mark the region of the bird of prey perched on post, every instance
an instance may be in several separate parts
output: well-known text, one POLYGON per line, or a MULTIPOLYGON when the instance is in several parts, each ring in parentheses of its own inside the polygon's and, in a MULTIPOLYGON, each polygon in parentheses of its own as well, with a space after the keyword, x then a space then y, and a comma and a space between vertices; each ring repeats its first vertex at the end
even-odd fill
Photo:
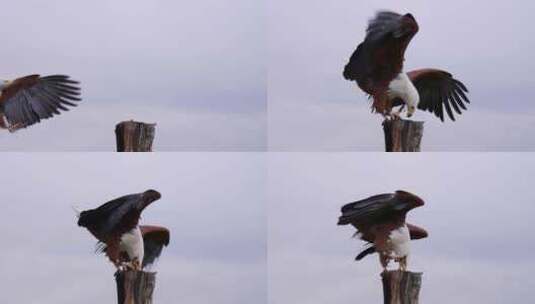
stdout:
POLYGON ((420 69, 404 73, 403 68, 404 56, 406 48, 413 37, 418 31, 419 27, 414 17, 410 14, 401 15, 393 12, 381 11, 369 22, 364 41, 358 45, 344 69, 343 75, 345 79, 356 82, 360 88, 373 99, 372 110, 381 114, 387 118, 398 118, 406 104, 408 108, 406 116, 411 117, 416 109, 432 112, 444 122, 444 110, 451 120, 455 121, 454 112, 460 114, 467 109, 466 104, 470 102, 466 95, 468 91, 464 84, 452 76, 449 72, 437 69, 420 69), (399 111, 393 113, 392 108, 400 105, 399 111))
POLYGON ((30 75, 10 81, 0 81, 0 128, 8 129, 11 132, 21 129, 40 122, 42 119, 46 119, 61 113, 60 111, 68 111, 69 107, 73 107, 77 105, 75 102, 81 101, 79 83, 64 75, 54 75, 42 77, 39 75, 30 75))
POLYGON ((424 201, 417 196, 405 191, 398 190, 394 193, 383 194, 377 195, 358 201, 343 206, 341 210, 342 214, 339 218, 338 225, 344 225, 351 224, 357 229, 356 236, 365 241, 369 244, 368 248, 361 252, 355 259, 358 260, 371 253, 378 252, 381 264, 385 271, 390 260, 398 262, 401 270, 406 270, 408 257, 410 253, 409 243, 411 239, 418 239, 427 237, 427 232, 423 229, 413 225, 409 224, 405 221, 407 212, 414 208, 424 205, 424 201))
POLYGON ((128 268, 136 270, 141 270, 146 264, 151 264, 160 253, 163 246, 168 244, 169 240, 169 233, 166 228, 149 226, 142 229, 138 225, 139 219, 142 211, 151 203, 161 198, 160 193, 154 190, 148 190, 142 193, 126 195, 108 202, 95 209, 83 211, 79 214, 78 225, 87 228, 94 237, 98 239, 97 251, 104 252, 115 266, 120 270, 128 268), (148 256, 145 258, 145 249, 148 249, 148 256), (144 235, 147 241, 148 242, 144 242, 144 235))

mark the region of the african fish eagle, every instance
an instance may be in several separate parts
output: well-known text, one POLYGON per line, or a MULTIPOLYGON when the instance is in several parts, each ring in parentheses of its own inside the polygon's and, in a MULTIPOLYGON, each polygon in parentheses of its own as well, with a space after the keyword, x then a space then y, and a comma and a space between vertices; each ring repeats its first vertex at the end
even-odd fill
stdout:
POLYGON ((341 210, 342 214, 339 218, 338 225, 343 225, 352 224, 358 231, 354 234, 368 243, 368 247, 357 256, 355 260, 360 260, 365 256, 375 252, 379 253, 380 262, 385 272, 388 264, 392 260, 398 262, 401 270, 406 270, 408 257, 410 253, 410 248, 409 244, 411 239, 419 239, 427 237, 427 232, 422 228, 409 224, 405 221, 407 212, 414 208, 419 207, 424 205, 424 201, 416 195, 402 190, 399 190, 394 193, 380 194, 358 201, 344 205, 341 210))
POLYGON ((69 106, 73 107, 77 105, 75 102, 81 101, 80 94, 79 82, 70 79, 69 76, 61 75, 54 75, 42 77, 39 75, 30 75, 12 80, 0 81, 0 128, 7 129, 11 132, 21 129, 40 122, 42 119, 46 119, 61 113, 60 110, 69 111, 69 106))
POLYGON ((446 71, 435 69, 417 69, 407 73, 403 72, 404 53, 410 41, 420 28, 412 14, 401 15, 393 12, 381 11, 369 22, 364 41, 358 45, 344 69, 343 75, 345 79, 356 82, 361 89, 373 98, 372 110, 381 114, 386 118, 398 118, 405 105, 408 106, 407 117, 411 117, 416 108, 431 112, 444 122, 444 109, 451 120, 455 121, 454 111, 458 114, 467 109, 466 104, 470 102, 465 93, 469 93, 466 86, 446 71), (398 112, 392 112, 392 107, 401 106, 398 112))
POLYGON ((97 251, 105 253, 111 261, 120 271, 129 268, 136 270, 141 270, 146 266, 153 263, 161 252, 163 246, 166 246, 169 242, 169 231, 163 227, 151 226, 139 226, 138 224, 141 213, 149 204, 161 198, 161 194, 154 190, 147 190, 145 192, 123 196, 108 202, 95 209, 83 211, 79 214, 78 225, 87 228, 94 237, 98 239, 97 251))

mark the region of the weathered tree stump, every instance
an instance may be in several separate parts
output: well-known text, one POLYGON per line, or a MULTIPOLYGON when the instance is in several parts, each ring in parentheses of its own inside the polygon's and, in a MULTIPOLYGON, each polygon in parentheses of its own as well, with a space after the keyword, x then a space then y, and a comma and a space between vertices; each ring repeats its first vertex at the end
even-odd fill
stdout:
POLYGON ((131 120, 129 121, 124 121, 117 124, 115 130, 117 146, 117 152, 151 152, 155 133, 155 124, 148 124, 131 120))
POLYGON ((381 273, 383 283, 384 301, 385 304, 418 304, 419 294, 422 278, 422 273, 417 273, 405 271, 394 270, 381 273))
POLYGON ((394 120, 385 120, 383 123, 383 127, 385 138, 385 144, 386 152, 420 152, 420 145, 423 134, 423 121, 415 121, 399 119, 394 120))
POLYGON ((152 296, 155 286, 156 272, 132 271, 119 271, 115 273, 115 278, 117 285, 118 304, 152 304, 152 296))

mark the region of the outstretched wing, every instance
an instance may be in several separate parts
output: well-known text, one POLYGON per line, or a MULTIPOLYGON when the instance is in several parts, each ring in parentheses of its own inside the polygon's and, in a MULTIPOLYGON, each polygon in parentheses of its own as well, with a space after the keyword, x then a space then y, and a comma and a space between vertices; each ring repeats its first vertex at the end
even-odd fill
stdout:
POLYGON ((156 259, 160 256, 163 247, 169 245, 170 235, 169 230, 163 227, 155 226, 145 226, 141 225, 140 228, 143 236, 144 246, 144 257, 142 263, 143 268, 154 263, 156 259))
POLYGON ((401 15, 393 12, 381 11, 369 23, 367 28, 365 40, 360 44, 352 55, 344 70, 343 74, 345 79, 350 80, 357 81, 360 88, 369 94, 373 94, 377 88, 385 87, 402 71, 405 51, 412 38, 418 31, 418 25, 412 14, 401 15))
POLYGON ((434 69, 420 69, 409 72, 408 75, 416 88, 420 96, 420 101, 418 105, 419 109, 432 112, 444 122, 444 109, 452 121, 455 121, 454 111, 460 115, 463 110, 467 110, 466 104, 470 102, 465 93, 469 93, 466 87, 463 83, 456 79, 449 73, 445 71, 434 69))
POLYGON ((41 119, 45 119, 61 113, 60 110, 69 111, 69 106, 73 107, 78 104, 74 103, 80 101, 80 89, 77 82, 64 75, 56 75, 41 77, 38 75, 30 75, 15 80, 8 85, 2 92, 0 99, 0 107, 2 107, 4 115, 9 123, 17 128, 23 128, 40 122, 41 119))

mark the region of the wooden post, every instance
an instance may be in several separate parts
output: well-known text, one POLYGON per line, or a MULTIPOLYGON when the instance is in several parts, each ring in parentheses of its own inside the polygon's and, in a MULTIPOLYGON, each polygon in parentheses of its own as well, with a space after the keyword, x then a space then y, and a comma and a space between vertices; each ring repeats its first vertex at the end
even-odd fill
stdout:
POLYGON ((131 271, 117 271, 115 274, 115 278, 117 285, 118 304, 152 304, 152 296, 155 286, 155 272, 131 271))
POLYGON ((419 293, 422 279, 422 273, 417 273, 405 271, 394 270, 381 273, 383 285, 384 299, 384 304, 418 304, 419 293))
POLYGON ((117 152, 152 152, 152 145, 155 133, 155 124, 148 124, 131 120, 129 121, 124 121, 117 124, 115 130, 117 146, 117 152))
POLYGON ((423 121, 417 121, 405 120, 401 119, 390 120, 386 120, 383 122, 383 126, 385 137, 385 142, 386 152, 420 152, 420 145, 423 134, 423 121))

